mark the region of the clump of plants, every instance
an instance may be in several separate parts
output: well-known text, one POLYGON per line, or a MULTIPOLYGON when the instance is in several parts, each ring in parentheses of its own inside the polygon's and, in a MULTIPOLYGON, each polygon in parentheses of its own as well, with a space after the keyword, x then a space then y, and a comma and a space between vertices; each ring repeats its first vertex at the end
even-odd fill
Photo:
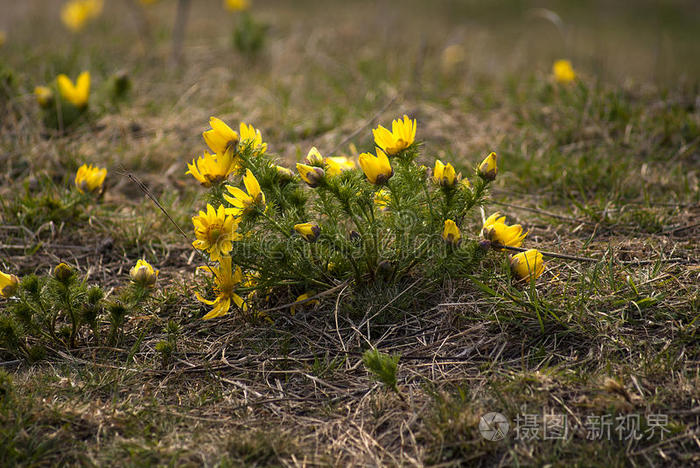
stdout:
POLYGON ((224 4, 225 8, 236 14, 236 23, 232 34, 233 45, 238 51, 249 56, 253 56, 261 51, 264 45, 268 27, 266 24, 256 21, 250 11, 251 5, 249 0, 224 0, 224 4))
POLYGON ((42 119, 46 127, 61 131, 65 131, 83 121, 90 120, 96 114, 95 109, 103 110, 110 106, 115 106, 127 99, 132 85, 129 75, 123 71, 117 72, 104 82, 95 94, 96 102, 91 103, 91 93, 92 83, 90 71, 82 71, 74 82, 65 74, 58 75, 55 81, 48 85, 35 86, 34 96, 41 110, 42 119))
MULTIPOLYGON (((234 305, 243 316, 256 317, 267 299, 279 295, 296 298, 299 305, 314 300, 314 294, 344 285, 360 288, 379 283, 393 284, 415 275, 439 281, 445 278, 468 275, 490 248, 519 247, 526 234, 520 225, 509 226, 498 213, 485 220, 482 239, 470 239, 462 234, 475 208, 484 204, 489 185, 497 176, 497 155, 491 152, 466 178, 451 165, 436 160, 432 171, 416 162, 422 146, 416 139, 416 121, 404 116, 392 122, 391 130, 380 126, 373 131, 376 149, 358 156, 359 169, 352 159, 342 156, 325 157, 313 147, 303 162, 296 163, 296 172, 280 165, 268 152, 259 130, 242 122, 238 133, 216 117, 210 119, 211 129, 202 134, 210 150, 188 165, 188 172, 207 189, 206 207, 193 218, 195 238, 193 245, 208 262, 200 269, 208 273, 211 293, 197 294, 198 300, 212 307, 205 319, 226 315, 234 305)), ((527 252, 513 258, 513 270, 519 278, 530 279, 541 274, 542 256, 538 251, 527 252)))
POLYGON ((86 343, 117 345, 122 341, 124 324, 128 315, 141 312, 146 308, 159 272, 144 260, 139 260, 130 272, 130 282, 113 297, 106 298, 103 288, 88 285, 86 277, 81 277, 76 269, 62 262, 45 275, 27 275, 20 280, 17 276, 0 272, 0 295, 7 300, 5 306, 0 314, 0 347, 16 356, 36 360, 40 359, 50 350, 74 348, 86 343))

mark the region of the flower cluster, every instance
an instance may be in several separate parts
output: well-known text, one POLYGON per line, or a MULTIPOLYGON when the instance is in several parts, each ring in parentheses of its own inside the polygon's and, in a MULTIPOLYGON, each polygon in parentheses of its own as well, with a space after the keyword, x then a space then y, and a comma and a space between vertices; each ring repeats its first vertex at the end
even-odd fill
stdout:
MULTIPOLYGON (((197 270, 210 274, 213 294, 196 292, 197 300, 212 307, 204 318, 225 316, 234 306, 250 315, 261 300, 268 301, 278 296, 297 298, 291 311, 316 302, 313 291, 328 289, 345 282, 361 287, 379 282, 396 282, 416 273, 436 278, 469 272, 486 252, 477 239, 468 239, 463 234, 471 209, 484 203, 488 186, 497 176, 497 155, 491 152, 473 170, 473 177, 465 177, 449 162, 435 161, 432 172, 416 162, 422 146, 416 140, 417 122, 405 116, 392 122, 391 130, 380 125, 373 130, 374 150, 359 153, 353 148, 356 159, 344 155, 324 156, 316 146, 309 149, 304 159, 296 163, 296 172, 279 164, 268 152, 259 130, 242 122, 238 132, 216 117, 210 119, 210 128, 202 135, 211 152, 188 164, 188 173, 209 190, 205 208, 192 218, 195 238, 193 245, 208 262, 197 270)), ((519 225, 507 226, 504 219, 496 214, 488 219, 482 231, 494 249, 519 246, 526 234, 519 225)), ((513 257, 513 271, 520 272, 534 261, 531 254, 513 257)))

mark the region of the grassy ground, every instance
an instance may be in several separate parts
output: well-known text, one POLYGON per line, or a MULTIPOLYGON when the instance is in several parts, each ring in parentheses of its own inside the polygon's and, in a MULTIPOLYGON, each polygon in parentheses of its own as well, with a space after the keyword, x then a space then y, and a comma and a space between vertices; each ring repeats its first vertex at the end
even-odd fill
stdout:
POLYGON ((700 123, 698 6, 691 1, 639 2, 632 10, 623 2, 544 2, 564 20, 561 31, 528 1, 438 2, 426 10, 425 2, 255 2, 253 14, 270 25, 266 47, 258 58, 241 57, 230 45, 231 19, 223 14, 218 1, 194 1, 182 67, 167 66, 175 2, 164 1, 148 10, 151 39, 140 38, 124 3, 110 2, 103 17, 79 36, 69 36, 57 22, 59 2, 0 2, 9 42, 0 51, 1 61, 16 72, 16 88, 0 123, 0 269, 20 275, 46 271, 60 261, 69 262, 109 291, 123 283, 134 260, 144 255, 161 270, 156 301, 147 315, 130 318, 121 345, 54 349, 38 364, 15 360, 1 349, 0 460, 7 464, 152 465, 421 465, 688 466, 700 463, 698 304, 700 123), (349 293, 345 288, 293 316, 279 310, 272 324, 247 324, 234 317, 202 322, 203 307, 193 298, 195 261, 187 243, 123 173, 132 171, 150 187, 179 224, 188 230, 202 190, 183 172, 199 149, 209 115, 254 123, 279 158, 292 163, 315 144, 325 155, 345 150, 351 141, 362 151, 371 148, 371 127, 406 113, 417 118, 427 166, 438 156, 467 169, 492 149, 500 154, 500 171, 487 212, 499 210, 529 228, 529 246, 600 260, 595 262, 551 260, 535 289, 514 285, 504 276, 501 256, 491 255, 474 281, 454 280, 438 287, 418 278, 393 287, 349 293), (30 90, 62 72, 73 75, 90 68, 97 88, 118 70, 127 70, 135 84, 131 99, 63 137, 44 131, 30 90), (586 421, 597 415, 640 416, 640 433, 650 428, 655 414, 668 417, 664 435, 620 440, 613 424, 610 437, 587 441, 586 421), (86 208, 65 203, 75 169, 86 160, 109 168, 105 199, 86 208), (399 397, 374 382, 359 358, 369 344, 399 355, 399 397), (539 428, 566 420, 570 428, 566 440, 514 438, 514 422, 525 415, 539 415, 539 428), (479 418, 490 410, 502 413, 511 421, 511 434, 500 443, 483 439, 478 429, 479 418), (573 59, 581 84, 556 87, 549 76, 552 61, 562 57, 573 59), (165 363, 155 348, 169 319, 180 325, 176 354, 165 363), (446 66, 442 51, 453 43, 461 46, 462 60, 446 66))

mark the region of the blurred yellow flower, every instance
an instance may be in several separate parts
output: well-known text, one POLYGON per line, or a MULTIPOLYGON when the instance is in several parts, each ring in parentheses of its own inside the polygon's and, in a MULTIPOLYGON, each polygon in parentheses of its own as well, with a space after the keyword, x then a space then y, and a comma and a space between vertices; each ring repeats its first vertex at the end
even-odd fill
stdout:
POLYGON ((161 0, 139 0, 142 5, 151 5, 156 3, 161 0))
POLYGON ((461 233, 455 222, 451 219, 447 219, 444 223, 444 227, 442 237, 445 241, 451 244, 455 245, 459 243, 461 239, 461 233))
POLYGON ((101 192, 107 172, 106 168, 100 168, 91 165, 83 164, 78 170, 75 177, 75 186, 80 193, 92 192, 101 192))
POLYGON ((405 114, 402 119, 397 119, 392 121, 392 132, 380 125, 373 131, 376 146, 382 149, 387 155, 391 156, 396 154, 412 145, 414 142, 417 128, 415 118, 412 122, 405 114))
POLYGON ((34 93, 37 103, 42 107, 48 107, 51 103, 52 98, 53 100, 53 92, 49 87, 45 86, 38 86, 34 88, 34 93))
POLYGON ((205 304, 214 306, 212 310, 202 318, 206 320, 222 316, 227 315, 232 301, 243 311, 247 311, 247 306, 242 298, 235 293, 235 287, 243 281, 243 275, 240 267, 236 267, 235 272, 232 270, 231 257, 225 256, 220 259, 218 266, 208 267, 198 267, 203 270, 211 270, 214 275, 214 291, 217 296, 215 300, 209 300, 205 299, 197 292, 195 292, 196 299, 205 304))
MULTIPOLYGON (((298 305, 292 305, 290 309, 291 315, 295 315, 297 307, 303 308, 308 307, 319 304, 319 300, 315 299, 298 305)), ((297 304, 302 301, 304 301, 315 295, 315 292, 309 291, 297 297, 294 304, 297 304)))
POLYGON ((321 168, 299 163, 295 164, 300 176, 310 187, 314 188, 318 186, 323 179, 325 175, 325 171, 321 168))
POLYGON ((62 21, 67 28, 74 32, 78 32, 83 29, 85 25, 88 21, 97 17, 101 14, 103 6, 103 0, 72 0, 63 5, 61 12, 61 17, 62 21))
POLYGON ((85 107, 87 105, 89 98, 91 82, 90 71, 83 71, 78 77, 75 84, 64 74, 60 74, 57 78, 57 83, 59 92, 63 99, 64 99, 76 107, 81 108, 85 107))
POLYGON ((356 167, 355 162, 351 159, 347 157, 343 156, 337 156, 335 157, 326 157, 324 161, 326 166, 326 174, 331 177, 339 175, 342 171, 354 169, 356 167))
POLYGON ((571 82, 576 79, 576 74, 574 70, 570 61, 562 59, 554 62, 553 67, 553 75, 556 81, 560 83, 566 84, 571 82))
POLYGON ((373 198, 374 204, 379 207, 379 209, 383 211, 387 209, 390 199, 390 192, 383 188, 376 192, 373 198))
POLYGON ((242 11, 246 10, 250 8, 250 0, 223 0, 224 7, 230 11, 242 11))
POLYGON ((370 153, 362 153, 359 157, 359 164, 368 179, 372 184, 381 185, 387 182, 393 175, 393 170, 386 154, 380 148, 376 148, 377 157, 376 157, 370 153))
POLYGON ((520 247, 524 238, 528 233, 523 231, 522 226, 518 224, 510 226, 505 224, 505 216, 502 216, 497 212, 487 218, 484 223, 482 230, 482 236, 493 243, 495 248, 499 246, 520 247))
POLYGON ((7 34, 4 30, 0 30, 0 47, 4 46, 4 45, 6 42, 7 38, 7 34))
POLYGON ((217 210, 211 204, 207 204, 206 213, 200 210, 198 216, 191 218, 195 228, 195 235, 196 239, 192 244, 196 249, 207 251, 212 261, 219 261, 222 256, 228 254, 232 249, 232 242, 240 239, 241 235, 236 232, 239 220, 230 215, 226 215, 224 206, 220 205, 217 210))
POLYGON ((189 170, 184 174, 190 174, 204 186, 207 187, 220 183, 227 179, 229 175, 238 169, 240 165, 239 159, 233 155, 233 149, 229 148, 223 155, 213 155, 205 151, 203 156, 187 164, 189 170))
POLYGON ((13 296, 17 290, 19 283, 18 277, 12 274, 8 274, 0 271, 0 295, 6 298, 13 296))
POLYGON ((460 44, 451 44, 444 49, 441 55, 441 66, 443 73, 452 73, 457 67, 465 62, 466 55, 464 47, 460 44))
POLYGON ((511 269, 514 275, 520 280, 528 280, 538 278, 544 270, 543 256, 537 249, 530 249, 529 250, 513 255, 510 262, 511 269))
POLYGON ((312 147, 307 154, 305 160, 307 164, 312 165, 317 165, 319 166, 323 164, 324 159, 316 147, 312 147))
POLYGON ((226 188, 232 196, 225 194, 223 195, 224 199, 233 205, 233 208, 226 208, 226 214, 232 214, 237 217, 241 215, 245 212, 251 209, 256 205, 265 205, 265 197, 257 180, 249 169, 246 169, 246 174, 243 178, 247 193, 237 187, 227 185, 226 188))
POLYGON ((285 167, 278 165, 274 165, 274 167, 279 175, 283 180, 290 180, 294 178, 294 173, 289 169, 285 167))
POLYGON ((267 144, 263 142, 260 130, 255 129, 252 125, 248 125, 241 121, 240 126, 240 141, 243 143, 247 142, 247 144, 251 146, 252 149, 257 150, 260 154, 264 154, 267 149, 267 144))
POLYGON ((450 187, 454 185, 461 177, 461 175, 458 176, 453 166, 449 162, 447 165, 443 164, 441 160, 436 160, 435 165, 433 172, 433 181, 438 185, 445 187, 450 187))
POLYGON ((320 227, 315 223, 310 223, 306 222, 308 223, 303 223, 294 225, 294 230, 303 237, 306 241, 311 242, 315 242, 320 234, 320 227))
POLYGON ((497 156, 495 152, 491 152, 480 164, 477 171, 479 176, 485 180, 490 181, 495 180, 498 170, 497 165, 497 156))
POLYGON ((145 259, 139 259, 134 267, 130 268, 130 277, 131 281, 138 285, 145 287, 153 287, 155 284, 159 274, 159 270, 155 270, 145 259))
POLYGON ((239 141, 239 136, 237 132, 231 129, 228 125, 218 118, 212 116, 209 123, 212 128, 213 129, 203 132, 203 137, 206 143, 215 154, 224 154, 231 146, 234 152, 239 141))

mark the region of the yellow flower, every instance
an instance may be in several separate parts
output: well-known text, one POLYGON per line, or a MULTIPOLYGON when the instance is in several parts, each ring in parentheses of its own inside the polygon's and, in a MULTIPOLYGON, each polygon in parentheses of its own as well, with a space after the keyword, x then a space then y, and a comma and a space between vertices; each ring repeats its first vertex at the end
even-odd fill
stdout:
POLYGON ((243 279, 243 275, 240 267, 236 267, 235 272, 232 272, 231 257, 225 256, 220 259, 219 266, 209 267, 200 267, 200 269, 207 270, 211 269, 214 275, 214 291, 217 296, 215 300, 208 300, 203 298, 199 293, 195 292, 195 295, 200 302, 214 306, 212 310, 202 318, 206 320, 222 316, 227 315, 232 301, 245 312, 247 310, 247 306, 242 298, 233 291, 237 285, 241 283, 243 279))
POLYGON ((223 3, 225 8, 231 11, 242 11, 246 10, 250 8, 250 0, 224 0, 223 3))
POLYGON ((241 121, 240 126, 240 138, 241 142, 247 142, 248 145, 250 145, 252 149, 257 150, 260 154, 264 154, 267 149, 267 144, 263 142, 260 130, 255 129, 252 125, 248 125, 241 121))
POLYGON ((377 157, 376 157, 370 153, 362 153, 359 157, 359 164, 368 179, 372 184, 381 185, 387 182, 393 175, 393 170, 389 162, 387 155, 380 148, 376 148, 377 157))
POLYGON ((379 209, 383 211, 387 209, 390 199, 390 193, 387 189, 382 188, 374 194, 373 200, 375 205, 379 206, 379 209))
POLYGON ((233 151, 230 147, 223 155, 212 155, 205 151, 203 156, 187 164, 189 170, 184 174, 190 174, 204 186, 209 187, 212 185, 220 183, 227 179, 229 175, 238 169, 240 165, 239 158, 233 156, 233 151))
POLYGON ((140 0, 140 3, 143 5, 151 5, 156 3, 160 0, 140 0))
POLYGON ((239 134, 233 130, 225 123, 221 120, 215 117, 210 117, 210 125, 213 129, 203 132, 203 137, 206 143, 215 154, 224 154, 231 146, 234 150, 238 144, 239 140, 239 134))
POLYGON ((335 157, 326 157, 324 161, 326 165, 326 174, 331 177, 339 175, 342 171, 354 169, 356 167, 355 162, 351 159, 344 156, 337 156, 335 157))
POLYGON ((523 231, 522 226, 518 224, 510 226, 505 224, 505 216, 502 216, 497 212, 485 220, 482 231, 484 238, 494 243, 496 248, 499 246, 520 247, 524 238, 528 233, 523 231))
POLYGON ((83 164, 77 171, 75 179, 75 186, 80 193, 92 192, 101 192, 107 172, 106 168, 100 168, 91 165, 83 164))
POLYGON ((310 223, 306 222, 308 223, 303 223, 294 225, 294 230, 302 236, 306 241, 311 242, 315 242, 320 234, 320 227, 315 223, 310 223))
POLYGON ((17 290, 19 283, 18 277, 12 274, 7 274, 0 271, 0 295, 6 298, 13 296, 17 290))
POLYGON ((479 176, 485 180, 490 181, 496 180, 495 179, 498 171, 497 166, 497 156, 495 152, 491 152, 480 164, 477 171, 479 176))
POLYGON ((538 278, 544 270, 543 256, 537 249, 530 249, 529 250, 513 255, 510 262, 511 269, 513 273, 519 280, 523 280, 525 281, 538 278))
POLYGON ((83 71, 78 77, 75 84, 64 74, 60 74, 57 78, 57 83, 59 92, 63 99, 69 102, 76 107, 81 108, 86 106, 89 98, 91 79, 89 71, 83 71))
POLYGON ((296 166, 298 172, 300 176, 310 187, 314 188, 318 186, 322 181, 325 175, 325 171, 319 167, 310 166, 305 164, 297 163, 296 166))
POLYGON ((392 132, 380 125, 373 131, 376 145, 380 148, 388 155, 394 155, 407 148, 413 144, 415 137, 417 128, 415 118, 412 122, 405 114, 403 120, 399 119, 393 120, 392 125, 392 132))
POLYGON ((324 159, 316 147, 312 147, 307 154, 305 159, 308 165, 317 165, 319 166, 323 164, 324 159))
POLYGON ((155 284, 159 274, 159 270, 155 270, 145 259, 139 259, 134 267, 130 268, 130 277, 131 281, 138 285, 145 287, 153 287, 155 284))
POLYGON ((37 103, 42 107, 48 107, 51 103, 52 98, 53 100, 53 92, 49 87, 45 86, 38 86, 34 88, 34 93, 37 103))
MULTIPOLYGON (((315 292, 310 291, 301 295, 296 298, 295 303, 296 304, 302 301, 306 300, 315 295, 315 292)), ((302 308, 306 307, 310 307, 310 306, 319 304, 319 301, 316 299, 314 299, 298 306, 302 308)), ((296 311, 296 305, 292 305, 290 309, 291 315, 295 315, 296 311)))
POLYGON ((61 18, 65 26, 73 32, 77 32, 83 29, 87 21, 97 17, 101 13, 103 5, 103 0, 71 0, 62 7, 61 12, 61 18))
POLYGON ((233 205, 233 208, 227 208, 225 213, 238 217, 258 204, 265 205, 265 197, 257 180, 249 169, 246 169, 246 174, 243 178, 243 180, 247 193, 237 187, 226 185, 226 188, 233 197, 224 193, 223 198, 233 205))
POLYGON ((433 172, 433 179, 434 183, 444 187, 449 187, 454 186, 455 182, 461 179, 461 174, 457 175, 453 166, 449 162, 447 165, 443 164, 441 160, 436 160, 435 165, 433 172))
POLYGON ((290 180, 294 178, 294 176, 293 172, 289 169, 285 167, 278 165, 274 165, 274 167, 279 175, 283 180, 290 180))
POLYGON ((192 218, 195 229, 196 240, 192 244, 196 249, 207 251, 212 261, 218 261, 224 255, 228 254, 232 249, 232 241, 239 240, 241 236, 239 233, 235 232, 238 226, 238 220, 232 216, 226 215, 224 206, 220 205, 216 211, 212 205, 207 204, 207 212, 200 211, 198 216, 192 218))
POLYGON ((451 219, 447 219, 444 223, 444 227, 442 237, 445 241, 451 244, 455 245, 459 243, 461 239, 461 233, 455 222, 451 219))
POLYGON ((571 82, 576 79, 576 74, 574 70, 570 61, 561 59, 554 62, 553 67, 553 74, 556 81, 560 83, 566 84, 571 82))
POLYGON ((0 47, 4 46, 5 42, 6 42, 7 36, 6 32, 4 30, 0 30, 0 47))

